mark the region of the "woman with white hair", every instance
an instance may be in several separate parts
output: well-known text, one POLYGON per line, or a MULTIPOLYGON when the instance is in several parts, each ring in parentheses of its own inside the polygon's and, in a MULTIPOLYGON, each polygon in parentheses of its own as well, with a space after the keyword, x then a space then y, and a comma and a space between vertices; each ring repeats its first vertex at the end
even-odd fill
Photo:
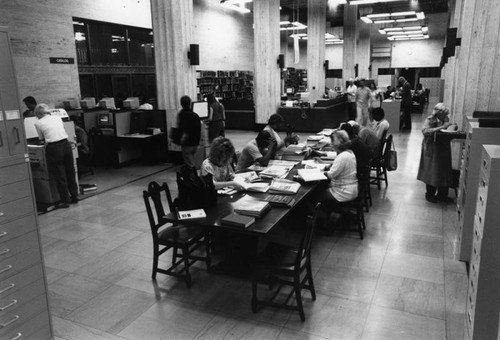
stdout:
POLYGON ((436 143, 435 133, 442 129, 447 129, 452 125, 449 121, 449 109, 444 103, 438 103, 434 108, 432 114, 426 118, 422 130, 424 137, 422 142, 421 155, 417 179, 426 184, 426 192, 425 196, 426 200, 432 203, 436 203, 439 201, 451 203, 452 199, 448 197, 448 187, 452 184, 451 171, 442 163, 445 161, 442 157, 438 157, 436 150, 439 146, 436 143))
POLYGON ((76 182, 73 155, 71 146, 61 118, 50 114, 49 107, 45 104, 38 104, 34 110, 35 115, 38 119, 35 123, 35 127, 39 135, 39 138, 45 142, 46 146, 46 154, 49 172, 56 182, 56 186, 61 200, 55 208, 68 208, 70 203, 78 203, 78 188, 76 182))

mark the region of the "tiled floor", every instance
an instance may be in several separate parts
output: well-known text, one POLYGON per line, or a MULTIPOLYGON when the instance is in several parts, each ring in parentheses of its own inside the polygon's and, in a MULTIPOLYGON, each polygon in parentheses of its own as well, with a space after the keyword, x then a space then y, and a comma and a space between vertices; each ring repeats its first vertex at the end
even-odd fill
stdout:
MULTIPOLYGON (((366 215, 367 225, 365 239, 360 241, 356 233, 336 233, 332 236, 318 236, 313 247, 313 265, 318 296, 314 303, 305 292, 306 321, 302 324, 297 313, 267 308, 254 315, 250 308, 250 283, 242 280, 208 273, 200 267, 195 274, 193 288, 187 289, 182 281, 159 274, 156 284, 150 279, 152 243, 141 195, 149 180, 166 181, 175 189, 175 171, 169 170, 82 201, 69 209, 54 211, 39 217, 47 271, 54 328, 57 339, 335 339, 463 339, 463 316, 465 308, 466 276, 464 264, 454 260, 457 240, 456 213, 453 204, 432 204, 424 201, 424 184, 415 180, 420 152, 422 115, 415 114, 412 133, 394 133, 399 163, 398 170, 389 174, 389 186, 379 191, 373 187, 374 205, 366 215)), ((228 132, 239 150, 255 134, 251 132, 228 132)))

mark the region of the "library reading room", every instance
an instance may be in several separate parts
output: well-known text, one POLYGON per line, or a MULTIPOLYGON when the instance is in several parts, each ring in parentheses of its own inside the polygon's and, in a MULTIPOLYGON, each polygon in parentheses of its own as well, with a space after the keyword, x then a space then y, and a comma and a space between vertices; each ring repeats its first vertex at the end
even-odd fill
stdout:
POLYGON ((0 339, 65 340, 245 339, 374 340, 469 340, 500 339, 500 230, 500 106, 500 2, 496 0, 29 0, 0 1, 0 339))

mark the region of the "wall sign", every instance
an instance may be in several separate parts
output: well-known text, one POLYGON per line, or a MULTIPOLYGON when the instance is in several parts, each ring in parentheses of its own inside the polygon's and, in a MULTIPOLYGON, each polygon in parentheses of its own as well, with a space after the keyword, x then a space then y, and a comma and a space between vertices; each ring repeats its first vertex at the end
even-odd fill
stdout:
POLYGON ((56 57, 49 57, 50 63, 53 64, 74 64, 74 58, 70 58, 56 57))

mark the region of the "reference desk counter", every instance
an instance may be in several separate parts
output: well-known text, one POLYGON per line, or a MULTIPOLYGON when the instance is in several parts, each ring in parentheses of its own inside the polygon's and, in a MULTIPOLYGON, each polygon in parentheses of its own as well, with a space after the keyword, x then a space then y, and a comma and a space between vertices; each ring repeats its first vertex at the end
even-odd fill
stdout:
POLYGON ((278 113, 282 115, 286 124, 288 124, 294 128, 298 132, 315 132, 320 131, 325 128, 331 128, 338 127, 343 122, 348 121, 348 113, 347 104, 344 96, 333 99, 318 101, 315 107, 311 108, 301 107, 287 107, 283 106, 278 109, 278 113))

